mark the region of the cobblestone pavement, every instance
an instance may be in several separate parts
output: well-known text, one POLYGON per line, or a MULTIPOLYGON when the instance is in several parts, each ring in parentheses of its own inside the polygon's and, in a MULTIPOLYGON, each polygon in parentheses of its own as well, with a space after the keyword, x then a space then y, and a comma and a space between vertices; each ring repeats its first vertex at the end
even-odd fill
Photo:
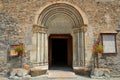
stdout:
POLYGON ((21 77, 21 78, 16 79, 12 79, 2 78, 0 76, 0 80, 120 80, 120 76, 119 78, 115 78, 105 79, 93 79, 89 77, 86 77, 77 75, 77 77, 75 78, 49 78, 45 75, 42 76, 32 77, 28 79, 27 78, 25 79, 21 77))
POLYGON ((120 78, 114 78, 106 79, 108 78, 104 79, 106 78, 102 79, 93 79, 89 77, 86 77, 77 75, 77 77, 75 78, 49 78, 46 76, 39 77, 41 76, 31 78, 30 80, 120 80, 120 78))

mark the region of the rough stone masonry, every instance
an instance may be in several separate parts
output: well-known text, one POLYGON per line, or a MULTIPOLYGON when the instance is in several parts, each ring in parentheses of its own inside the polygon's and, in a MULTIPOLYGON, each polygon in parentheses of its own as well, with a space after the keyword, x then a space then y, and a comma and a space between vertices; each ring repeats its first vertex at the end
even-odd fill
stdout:
MULTIPOLYGON (((120 23, 120 0, 0 0, 0 73, 5 76, 9 71, 9 67, 14 67, 19 67, 19 64, 16 63, 19 63, 15 61, 18 59, 14 58, 10 59, 8 62, 9 56, 8 57, 9 46, 18 42, 22 42, 23 43, 27 46, 27 50, 30 50, 31 48, 32 33, 31 30, 34 23, 34 18, 36 14, 35 13, 42 7, 49 3, 60 1, 65 1, 73 4, 77 6, 83 10, 87 16, 89 24, 88 27, 89 30, 93 29, 92 30, 93 34, 93 38, 88 32, 89 37, 94 40, 96 40, 98 37, 100 32, 107 29, 111 29, 115 30, 116 28, 120 23), (14 38, 15 35, 20 36, 24 37, 22 38, 14 38), (28 34, 29 34, 29 36, 25 36, 28 34), (14 64, 18 64, 15 66, 14 65, 14 64)), ((111 73, 111 76, 115 76, 116 75, 120 76, 119 73, 120 75, 120 33, 118 33, 117 36, 117 55, 115 56, 106 56, 104 57, 106 58, 98 60, 100 61, 99 63, 100 67, 109 69, 111 73)), ((88 40, 88 44, 87 47, 88 51, 92 49, 91 45, 92 45, 88 40)), ((28 62, 30 63, 29 59, 28 57, 26 62, 28 62)), ((91 52, 90 54, 92 54, 91 52)), ((27 64, 29 63, 25 63, 27 64)))

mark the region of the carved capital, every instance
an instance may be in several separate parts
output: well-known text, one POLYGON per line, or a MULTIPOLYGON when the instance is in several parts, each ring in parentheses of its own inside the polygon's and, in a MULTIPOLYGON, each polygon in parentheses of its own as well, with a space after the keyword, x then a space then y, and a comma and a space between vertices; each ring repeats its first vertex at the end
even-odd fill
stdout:
POLYGON ((32 31, 35 33, 47 33, 48 29, 39 25, 35 24, 37 25, 33 25, 33 27, 32 31))
POLYGON ((83 32, 86 32, 87 30, 87 25, 83 25, 81 28, 82 33, 83 32))
POLYGON ((81 30, 80 26, 79 28, 73 28, 73 32, 76 33, 80 32, 81 30))
POLYGON ((83 25, 83 26, 77 28, 73 28, 73 32, 75 33, 82 32, 86 32, 87 30, 87 25, 83 25))

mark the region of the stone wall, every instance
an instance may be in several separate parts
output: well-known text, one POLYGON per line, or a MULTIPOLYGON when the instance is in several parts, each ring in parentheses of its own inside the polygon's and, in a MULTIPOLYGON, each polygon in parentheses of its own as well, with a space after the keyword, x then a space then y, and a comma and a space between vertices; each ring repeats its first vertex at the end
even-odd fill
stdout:
POLYGON ((15 40, 9 40, 9 36, 10 36, 14 33, 11 33, 12 30, 13 32, 15 28, 13 27, 15 26, 14 19, 10 16, 6 14, 2 13, 0 13, 0 71, 1 75, 4 75, 5 76, 8 71, 9 66, 10 68, 10 63, 8 66, 7 60, 8 62, 8 57, 6 56, 8 56, 7 52, 8 54, 9 44, 13 42, 15 40), (7 29, 12 28, 9 30, 7 29))
MULTIPOLYGON (((119 69, 120 65, 120 41, 119 43, 120 39, 119 41, 120 37, 120 33, 118 33, 117 36, 117 55, 111 55, 107 56, 109 55, 104 55, 101 57, 99 57, 99 67, 104 68, 108 68, 111 72, 111 76, 116 77, 120 76, 120 67, 119 69)), ((101 56, 101 55, 100 54, 100 56, 101 56)))
MULTIPOLYGON (((19 31, 22 29, 18 27, 20 26, 17 26, 18 23, 17 20, 16 20, 9 14, 4 13, 0 13, 0 75, 7 76, 7 74, 12 67, 18 67, 20 66, 18 57, 10 57, 9 50, 10 50, 10 46, 16 44, 20 42, 25 42, 25 39, 20 37, 24 35, 21 34, 22 31, 19 31)), ((29 54, 27 57, 26 55, 23 59, 23 64, 28 64, 28 61, 30 64, 29 59, 29 54)))
MULTIPOLYGON (((92 47, 91 40, 97 40, 100 32, 104 30, 108 30, 112 29, 115 30, 116 26, 117 26, 120 19, 120 1, 118 0, 0 0, 0 36, 2 36, 0 39, 0 55, 3 55, 1 56, 0 57, 0 61, 7 61, 7 57, 8 43, 13 44, 20 42, 24 43, 26 46, 27 50, 30 50, 31 48, 32 42, 31 44, 32 39, 32 35, 33 35, 31 31, 32 26, 34 23, 34 19, 37 12, 42 7, 49 3, 60 1, 65 1, 73 4, 77 6, 82 9, 83 13, 84 11, 86 15, 87 16, 89 24, 88 25, 88 29, 89 29, 86 35, 88 38, 87 43, 88 41, 87 48, 87 54, 92 54, 91 51, 92 47), (21 38, 19 37, 15 38, 14 39, 14 35, 21 36, 23 37, 21 38), (9 40, 8 34, 10 35, 11 39, 9 40), (10 32, 9 28, 12 29, 10 32), (8 28, 8 32, 7 30, 8 28)), ((105 60, 104 58, 103 61, 111 71, 111 73, 115 75, 120 74, 120 69, 118 68, 120 65, 119 59, 120 57, 120 47, 119 43, 120 39, 119 40, 120 35, 118 34, 117 40, 118 44, 117 45, 118 49, 118 53, 117 56, 107 56, 105 60)), ((102 64, 103 63, 99 64, 102 65, 102 64)))

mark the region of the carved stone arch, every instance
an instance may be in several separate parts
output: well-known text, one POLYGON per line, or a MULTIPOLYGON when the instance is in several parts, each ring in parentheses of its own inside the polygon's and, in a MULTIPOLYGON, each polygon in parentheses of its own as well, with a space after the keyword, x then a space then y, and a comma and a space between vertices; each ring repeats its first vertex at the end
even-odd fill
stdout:
MULTIPOLYGON (((37 13, 35 19, 35 25, 33 27, 33 32, 36 33, 36 37, 37 43, 36 42, 37 48, 36 52, 37 54, 37 62, 43 65, 47 65, 43 63, 48 63, 48 48, 47 50, 48 46, 48 37, 47 35, 50 29, 49 22, 51 26, 52 24, 53 23, 49 21, 53 21, 58 19, 57 18, 61 20, 59 24, 65 23, 64 29, 65 28, 72 30, 71 32, 68 30, 67 34, 71 34, 73 39, 73 45, 72 43, 73 47, 73 61, 72 59, 73 65, 72 63, 73 68, 76 67, 80 67, 80 66, 84 67, 85 65, 85 54, 84 33, 86 30, 86 26, 88 23, 87 19, 84 13, 81 9, 74 5, 70 3, 66 2, 59 2, 61 1, 50 3, 41 8, 37 13), (66 27, 66 26, 70 26, 71 27, 66 27), (63 23, 62 21, 63 19, 63 23)), ((61 33, 58 34, 66 34, 65 32, 67 31, 65 31, 61 33)), ((55 29, 54 31, 56 31, 55 29)), ((57 22, 56 23, 57 25, 57 22)))
POLYGON ((34 24, 38 24, 38 19, 39 21, 38 17, 39 19, 40 15, 44 10, 45 9, 46 9, 50 6, 57 4, 64 4, 69 6, 75 9, 81 16, 83 20, 83 23, 87 25, 88 25, 88 19, 84 12, 83 12, 81 8, 69 2, 63 1, 56 1, 54 2, 49 2, 44 5, 45 6, 40 7, 40 9, 34 14, 36 14, 34 20, 34 24))
POLYGON ((50 19, 48 18, 55 14, 59 13, 60 14, 64 14, 68 16, 72 19, 73 22, 74 20, 73 25, 76 25, 72 27, 76 27, 81 26, 84 24, 82 16, 80 14, 74 7, 64 3, 55 3, 57 4, 53 4, 47 7, 41 12, 37 23, 40 24, 44 25, 42 26, 47 26, 46 23, 46 22, 50 19))

